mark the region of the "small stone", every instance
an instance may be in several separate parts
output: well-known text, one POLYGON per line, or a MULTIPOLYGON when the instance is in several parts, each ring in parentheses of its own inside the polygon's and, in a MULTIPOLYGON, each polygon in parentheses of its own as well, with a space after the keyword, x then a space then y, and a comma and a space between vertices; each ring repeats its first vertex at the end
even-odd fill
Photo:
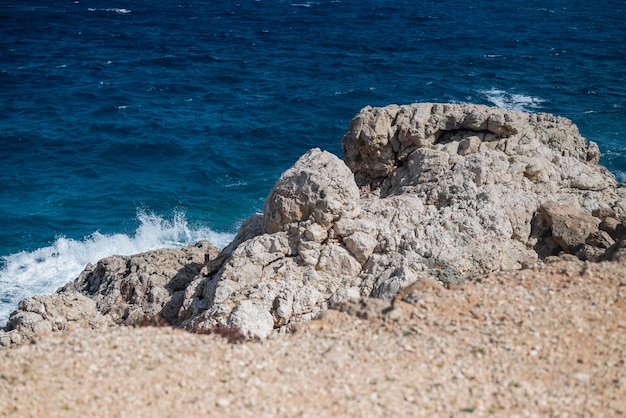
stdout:
POLYGON ((234 309, 228 319, 228 326, 239 330, 245 336, 254 338, 254 337, 263 339, 269 336, 274 327, 274 321, 272 316, 268 309, 263 304, 247 300, 242 300, 234 309))
POLYGON ((385 320, 391 322, 396 322, 400 320, 402 316, 402 311, 399 309, 392 309, 388 311, 387 311, 385 315, 385 320))
POLYGON ((615 218, 616 216, 615 212, 613 209, 605 207, 601 207, 603 208, 597 208, 593 210, 592 211, 592 215, 604 221, 608 218, 615 218))
POLYGON ((551 230, 552 236, 557 243, 565 250, 569 252, 575 251, 584 244, 587 237, 598 230, 598 223, 597 219, 581 210, 566 206, 560 205, 553 201, 544 203, 539 209, 551 230))
POLYGON ((231 402, 229 398, 221 397, 223 398, 219 398, 216 400, 216 404, 218 407, 225 408, 229 406, 230 406, 231 402))
POLYGON ((606 232, 610 235, 612 239, 617 241, 626 235, 626 229, 625 225, 613 217, 605 217, 599 225, 599 229, 606 232))

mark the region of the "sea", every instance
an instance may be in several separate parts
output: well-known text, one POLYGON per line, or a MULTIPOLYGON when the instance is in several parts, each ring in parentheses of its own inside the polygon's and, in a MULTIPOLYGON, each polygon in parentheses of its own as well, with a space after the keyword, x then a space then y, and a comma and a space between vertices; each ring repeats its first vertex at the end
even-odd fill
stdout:
POLYGON ((50 293, 77 276, 87 264, 114 254, 127 255, 162 247, 174 248, 207 239, 219 247, 227 245, 243 220, 262 209, 265 198, 280 174, 313 146, 341 155, 340 142, 351 119, 362 107, 419 102, 478 103, 532 112, 547 112, 573 119, 585 137, 598 143, 603 155, 601 161, 623 182, 626 178, 626 0, 547 0, 325 0, 313 1, 291 0, 107 0, 0 0, 0 327, 24 297, 50 293))

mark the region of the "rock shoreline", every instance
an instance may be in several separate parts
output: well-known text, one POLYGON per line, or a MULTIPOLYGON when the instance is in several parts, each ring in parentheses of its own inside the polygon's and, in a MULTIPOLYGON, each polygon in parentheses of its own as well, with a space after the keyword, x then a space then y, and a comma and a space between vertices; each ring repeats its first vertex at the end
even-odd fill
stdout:
POLYGON ((388 303, 411 298, 409 289, 429 282, 451 287, 496 271, 536 267, 559 259, 584 262, 619 261, 626 259, 626 191, 600 163, 598 146, 582 137, 571 120, 546 114, 534 114, 476 105, 422 103, 379 108, 365 107, 355 116, 342 140, 343 160, 325 151, 311 149, 281 176, 266 199, 263 214, 254 215, 245 222, 232 243, 220 251, 206 241, 177 250, 158 250, 132 256, 112 256, 86 267, 79 277, 51 295, 25 298, 0 333, 0 346, 19 345, 45 333, 65 331, 76 327, 97 329, 135 323, 145 318, 159 318, 176 327, 200 333, 220 328, 235 328, 247 337, 263 339, 291 329, 295 324, 317 318, 326 310, 359 298, 377 298, 388 303))

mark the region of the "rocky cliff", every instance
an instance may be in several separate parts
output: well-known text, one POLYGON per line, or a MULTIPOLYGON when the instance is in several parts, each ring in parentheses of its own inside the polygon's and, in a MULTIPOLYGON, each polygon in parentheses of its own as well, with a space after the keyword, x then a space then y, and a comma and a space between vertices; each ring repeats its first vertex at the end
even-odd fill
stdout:
POLYGON ((129 257, 112 256, 89 266, 77 279, 50 296, 39 296, 23 300, 0 336, 0 345, 19 343, 41 332, 132 323, 156 318, 192 331, 207 332, 221 327, 236 328, 246 336, 263 338, 287 328, 290 324, 315 318, 328 307, 357 297, 374 297, 389 301, 401 294, 397 291, 417 282, 435 281, 445 285, 457 284, 475 276, 499 270, 527 268, 559 257, 593 262, 626 258, 626 190, 618 185, 613 175, 598 163, 600 154, 597 145, 584 139, 570 120, 546 114, 533 114, 475 105, 421 103, 406 106, 366 107, 356 115, 342 141, 343 159, 315 148, 309 151, 281 176, 267 198, 263 212, 245 221, 233 242, 219 252, 207 242, 177 250, 160 250, 129 257))

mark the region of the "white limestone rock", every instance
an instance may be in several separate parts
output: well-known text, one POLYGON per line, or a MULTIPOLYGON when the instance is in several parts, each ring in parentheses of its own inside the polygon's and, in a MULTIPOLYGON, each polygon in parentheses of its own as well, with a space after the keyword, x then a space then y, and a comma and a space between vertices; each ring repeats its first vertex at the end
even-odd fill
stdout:
POLYGON ((227 325, 229 327, 238 329, 242 334, 248 337, 257 337, 262 339, 268 337, 274 328, 274 320, 267 307, 262 304, 247 300, 243 300, 237 305, 228 318, 227 325))
POLYGON ((342 161, 332 154, 318 149, 312 149, 299 159, 295 166, 283 173, 266 200, 264 211, 263 225, 266 232, 271 233, 282 231, 291 224, 309 220, 328 230, 332 224, 343 217, 355 217, 359 212, 359 191, 354 181, 352 173, 342 161))
POLYGON ((73 328, 91 328, 96 329, 112 325, 111 319, 98 311, 95 301, 77 292, 63 292, 50 295, 43 295, 30 297, 21 301, 17 309, 10 317, 4 330, 0 330, 0 346, 9 346, 31 340, 36 337, 54 332, 63 332, 73 328))
POLYGON ((360 263, 364 263, 372 254, 378 243, 376 238, 364 232, 357 231, 343 239, 347 248, 360 263))
MULTIPOLYGON (((245 301, 264 306, 274 319, 274 326, 279 327, 291 322, 314 318, 326 305, 328 300, 337 290, 347 286, 355 287, 362 264, 335 235, 334 225, 355 218, 360 212, 360 195, 352 173, 340 159, 329 153, 313 148, 281 176, 267 198, 262 224, 265 233, 251 236, 248 240, 240 242, 236 248, 230 248, 227 256, 218 271, 202 280, 195 291, 192 302, 183 302, 184 309, 179 316, 187 328, 197 330, 232 324, 232 313, 245 301)), ((360 258, 374 250, 369 240, 361 248, 353 247, 360 258)), ((251 336, 264 339, 265 335, 252 328, 247 332, 251 336)))
POLYGON ((96 302, 98 310, 112 319, 116 323, 132 323, 146 316, 151 317, 158 315, 169 323, 177 324, 180 307, 183 302, 186 289, 192 281, 199 276, 207 261, 215 257, 219 251, 209 243, 205 241, 179 249, 161 249, 130 256, 113 256, 101 260, 95 265, 89 265, 74 282, 67 283, 60 291, 64 292, 73 291, 82 293, 90 297, 96 302))
MULTIPOLYGON (((464 157, 489 150, 496 151, 507 160, 517 162, 517 166, 530 164, 529 175, 543 169, 549 171, 546 178, 552 179, 558 187, 582 187, 586 190, 603 190, 616 186, 615 181, 605 168, 598 165, 599 153, 597 145, 586 141, 579 133, 575 125, 567 119, 545 114, 534 114, 476 105, 418 103, 405 106, 390 105, 384 108, 365 107, 355 116, 342 142, 345 163, 353 170, 359 187, 378 188, 386 178, 394 175, 397 170, 415 158, 410 155, 417 151, 423 156, 424 149, 434 148, 449 154, 452 162, 460 161, 457 157, 464 157), (577 183, 578 174, 584 174, 584 178, 577 183), (456 142, 460 143, 456 147, 445 146, 456 142), (541 162, 552 162, 542 166, 541 162), (539 165, 530 163, 534 160, 539 165), (449 152, 456 149, 458 153, 449 152)), ((522 182, 524 171, 508 170, 513 175, 509 181, 522 182)), ((388 193, 395 184, 386 184, 381 192, 388 193)), ((419 181, 414 172, 410 178, 419 181)))

